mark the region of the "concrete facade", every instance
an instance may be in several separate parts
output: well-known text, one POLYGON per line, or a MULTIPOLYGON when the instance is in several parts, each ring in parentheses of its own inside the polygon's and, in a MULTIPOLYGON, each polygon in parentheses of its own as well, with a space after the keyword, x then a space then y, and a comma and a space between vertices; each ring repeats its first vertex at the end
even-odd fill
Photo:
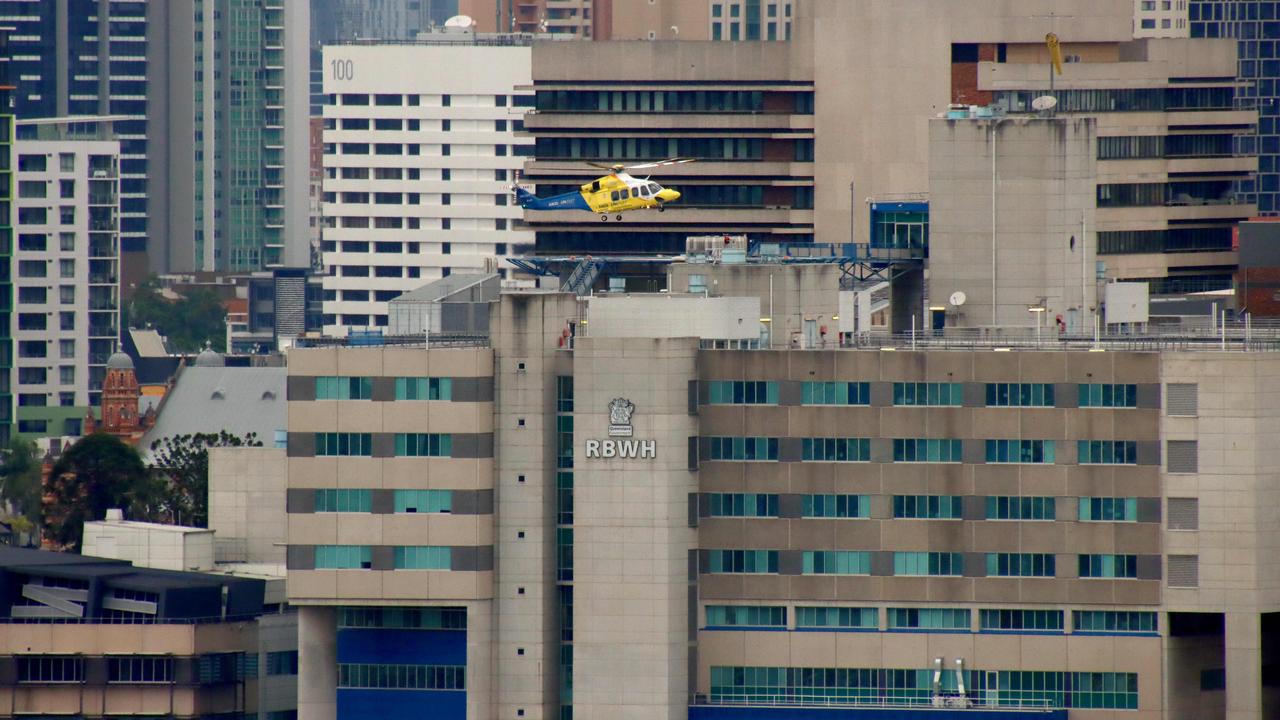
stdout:
POLYGON ((209 448, 209 528, 215 532, 215 550, 218 561, 285 564, 286 525, 280 522, 286 511, 285 504, 287 470, 286 449, 272 447, 209 448))

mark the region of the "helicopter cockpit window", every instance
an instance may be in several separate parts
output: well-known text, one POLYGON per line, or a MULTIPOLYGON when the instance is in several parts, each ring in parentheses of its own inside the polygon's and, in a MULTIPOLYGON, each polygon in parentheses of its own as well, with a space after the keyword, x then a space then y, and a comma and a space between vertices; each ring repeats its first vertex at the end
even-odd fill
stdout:
POLYGON ((647 185, 639 188, 640 195, 643 197, 649 197, 650 193, 647 185))
POLYGON ((648 188, 649 192, 655 195, 660 192, 661 189, 660 186, 655 183, 649 183, 648 188))

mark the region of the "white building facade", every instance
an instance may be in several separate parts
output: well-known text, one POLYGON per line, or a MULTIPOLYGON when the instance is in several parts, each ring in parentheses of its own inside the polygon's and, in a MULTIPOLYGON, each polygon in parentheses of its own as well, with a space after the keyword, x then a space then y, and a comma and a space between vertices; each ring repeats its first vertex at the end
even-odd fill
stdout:
POLYGON ((67 419, 77 424, 86 407, 98 405, 107 357, 115 350, 119 325, 119 142, 112 140, 20 140, 14 145, 17 158, 16 191, 17 222, 14 255, 15 316, 14 337, 19 433, 38 435, 80 434, 76 428, 55 427, 67 419))
POLYGON ((429 39, 415 44, 329 46, 324 48, 324 172, 323 309, 325 334, 345 334, 351 330, 375 330, 388 324, 388 300, 453 272, 481 272, 494 266, 507 273, 503 260, 533 243, 533 233, 515 229, 523 211, 512 200, 509 186, 533 148, 533 139, 517 136, 532 100, 530 46, 502 35, 498 39, 449 41, 429 39))
POLYGON ((1133 25, 1135 38, 1183 38, 1190 37, 1189 13, 1188 8, 1189 0, 1133 0, 1134 8, 1134 16, 1133 25))

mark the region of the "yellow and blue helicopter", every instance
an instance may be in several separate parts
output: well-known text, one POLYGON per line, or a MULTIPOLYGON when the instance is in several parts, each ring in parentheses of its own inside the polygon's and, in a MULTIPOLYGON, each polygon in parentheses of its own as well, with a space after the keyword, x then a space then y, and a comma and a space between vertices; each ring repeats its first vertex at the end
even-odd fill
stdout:
POLYGON ((610 214, 614 214, 617 221, 621 221, 623 212, 645 209, 656 209, 660 212, 665 211, 665 205, 680 198, 680 192, 662 186, 646 177, 642 179, 633 178, 627 171, 671 166, 693 162, 694 158, 672 158, 667 160, 633 165, 586 163, 591 166, 609 170, 609 174, 582 185, 579 190, 547 197, 538 197, 517 183, 512 186, 516 199, 522 208, 529 210, 582 210, 600 214, 601 221, 608 221, 610 214))

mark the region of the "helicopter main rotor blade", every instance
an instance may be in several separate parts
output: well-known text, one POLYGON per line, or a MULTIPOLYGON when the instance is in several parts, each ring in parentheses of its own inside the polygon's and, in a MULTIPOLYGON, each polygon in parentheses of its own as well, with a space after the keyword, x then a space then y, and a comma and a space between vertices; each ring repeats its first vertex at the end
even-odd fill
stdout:
POLYGON ((627 169, 643 169, 670 166, 684 164, 694 162, 695 158, 671 158, 671 159, 648 163, 627 166, 627 169))

